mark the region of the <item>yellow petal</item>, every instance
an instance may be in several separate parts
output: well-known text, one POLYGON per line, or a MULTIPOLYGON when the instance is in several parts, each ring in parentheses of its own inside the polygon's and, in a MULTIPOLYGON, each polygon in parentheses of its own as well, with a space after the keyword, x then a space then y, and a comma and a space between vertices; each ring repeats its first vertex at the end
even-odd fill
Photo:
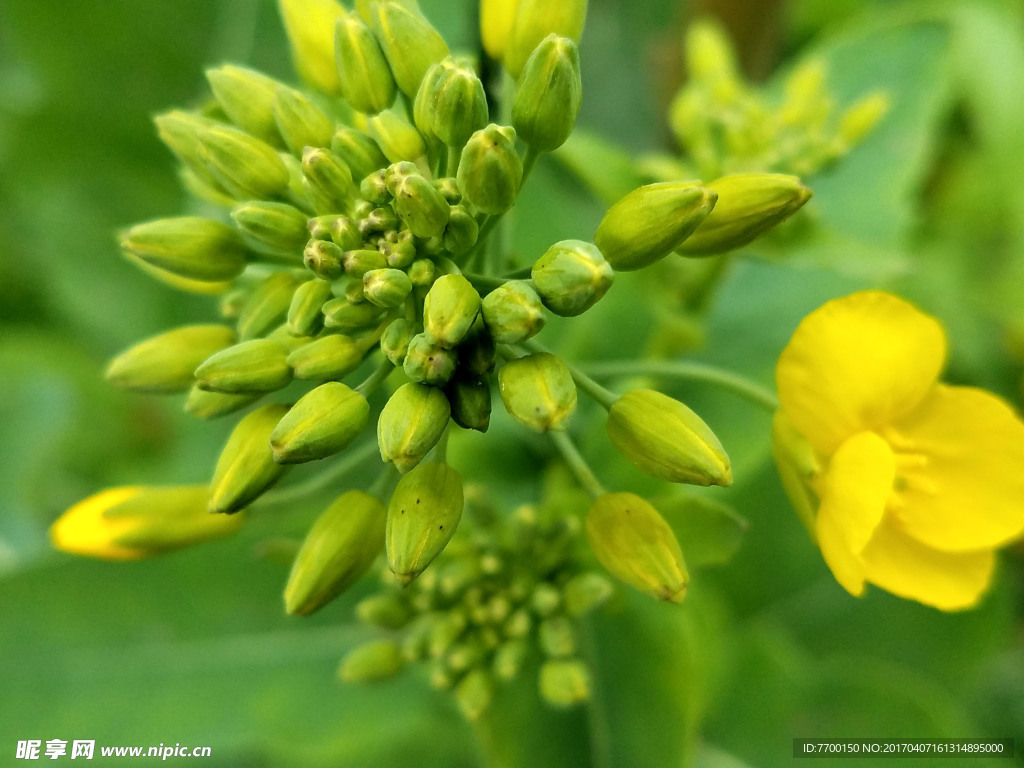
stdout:
POLYGON ((895 463, 892 451, 883 439, 870 432, 861 432, 844 442, 835 453, 828 468, 818 484, 821 502, 816 523, 816 534, 826 562, 841 585, 852 594, 859 595, 863 592, 864 569, 859 556, 881 523, 892 487, 895 463))
POLYGON ((804 318, 780 357, 775 374, 781 406, 795 427, 822 453, 830 455, 844 439, 858 432, 879 428, 918 405, 936 381, 945 359, 945 337, 939 322, 900 299, 884 292, 866 291, 831 301, 804 318))
POLYGON ((921 543, 942 551, 959 552, 997 547, 1024 533, 1024 425, 1007 404, 988 392, 977 389, 939 385, 919 407, 893 424, 890 439, 900 457, 894 513, 896 525, 921 543))
POLYGON ((340 81, 335 59, 334 44, 335 22, 346 15, 345 9, 333 0, 279 0, 279 9, 292 50, 295 67, 302 79, 329 94, 340 93, 340 81))
POLYGON ((120 504, 139 495, 144 490, 140 486, 106 489, 75 504, 53 523, 50 529, 51 543, 55 548, 68 553, 114 560, 129 560, 144 557, 145 553, 139 550, 115 544, 114 540, 133 531, 138 524, 132 519, 112 519, 105 516, 106 512, 120 504))
POLYGON ((861 556, 868 581, 896 595, 944 610, 961 610, 975 605, 989 584, 994 566, 994 553, 990 550, 954 553, 942 552, 928 547, 887 524, 882 524, 861 556))

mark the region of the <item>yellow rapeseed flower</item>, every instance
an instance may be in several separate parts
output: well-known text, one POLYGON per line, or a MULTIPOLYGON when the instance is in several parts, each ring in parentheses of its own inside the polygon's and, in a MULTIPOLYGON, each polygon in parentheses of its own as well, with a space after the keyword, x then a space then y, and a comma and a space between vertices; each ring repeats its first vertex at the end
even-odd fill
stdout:
POLYGON ((780 357, 776 372, 780 406, 773 425, 776 460, 786 491, 816 539, 829 568, 847 592, 860 596, 868 582, 903 597, 945 610, 965 609, 976 604, 990 582, 997 548, 1022 535, 1024 525, 1024 425, 1007 404, 990 393, 974 388, 948 386, 937 382, 946 358, 946 339, 940 323, 899 298, 883 292, 867 291, 831 301, 804 318, 780 357))

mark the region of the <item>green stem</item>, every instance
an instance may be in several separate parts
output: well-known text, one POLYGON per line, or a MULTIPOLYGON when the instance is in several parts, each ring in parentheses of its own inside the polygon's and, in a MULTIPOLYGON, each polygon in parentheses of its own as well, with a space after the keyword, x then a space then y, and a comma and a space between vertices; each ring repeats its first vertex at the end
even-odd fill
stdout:
POLYGON ((630 376, 650 376, 682 380, 706 382, 727 390, 773 413, 780 406, 776 397, 769 389, 738 374, 706 364, 674 361, 644 361, 622 360, 590 363, 585 365, 590 374, 599 377, 630 376))
POLYGON ((565 432, 553 431, 548 434, 570 469, 576 477, 582 488, 594 499, 604 494, 605 490, 573 442, 565 432))
POLYGON ((266 493, 253 506, 261 508, 265 506, 279 506, 296 502, 325 490, 348 474, 352 472, 373 455, 377 454, 378 448, 375 439, 347 451, 329 471, 323 472, 306 482, 266 493))
POLYGON ((385 381, 390 373, 394 370, 394 366, 386 357, 379 365, 377 369, 366 379, 355 388, 356 391, 366 397, 385 381))
MULTIPOLYGON (((567 362, 565 362, 576 385, 607 410, 618 400, 619 396, 601 385, 579 368, 567 362)), ((522 343, 522 346, 533 352, 540 353, 550 353, 547 349, 533 340, 522 343)))
POLYGON ((505 274, 504 278, 508 280, 530 279, 532 276, 532 266, 528 267, 524 267, 505 274))
POLYGON ((507 279, 466 272, 462 274, 473 286, 479 290, 483 290, 488 292, 499 287, 508 281, 507 279))
POLYGON ((523 161, 523 173, 521 178, 520 189, 521 190, 525 184, 535 164, 541 153, 532 146, 528 146, 526 154, 523 161))
POLYGON ((692 314, 699 315, 706 313, 733 260, 733 254, 722 254, 712 259, 709 265, 690 295, 686 297, 686 307, 692 314))
POLYGON ((461 147, 446 147, 447 158, 446 167, 446 175, 449 177, 454 177, 456 176, 461 157, 461 147))

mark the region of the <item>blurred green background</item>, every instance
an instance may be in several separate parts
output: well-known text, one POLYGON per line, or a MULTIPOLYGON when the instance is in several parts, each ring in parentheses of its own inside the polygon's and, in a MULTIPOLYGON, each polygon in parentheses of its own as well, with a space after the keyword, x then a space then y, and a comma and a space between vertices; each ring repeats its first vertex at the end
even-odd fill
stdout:
MULTIPOLYGON (((111 484, 205 482, 229 425, 185 418, 178 401, 116 392, 101 380, 106 359, 135 341, 172 326, 214 317, 213 301, 174 292, 146 278, 116 253, 114 230, 137 221, 198 209, 183 194, 150 116, 205 97, 204 67, 240 61, 287 79, 291 68, 273 1, 3 0, 0 9, 0 693, 0 764, 11 764, 18 739, 94 739, 104 745, 208 744, 215 766, 482 766, 474 734, 446 694, 435 692, 418 673, 373 688, 345 688, 334 680, 337 660, 368 631, 353 623, 348 596, 309 620, 284 617, 280 595, 288 565, 257 554, 266 537, 302 534, 323 500, 268 509, 235 538, 144 562, 109 565, 50 552, 46 528, 70 503, 111 484)), ((592 0, 583 44, 584 100, 579 126, 633 151, 664 149, 669 136, 662 114, 682 77, 680 47, 685 21, 700 10, 720 13, 744 42, 745 64, 754 77, 785 71, 811 51, 830 62, 829 85, 840 105, 882 87, 894 107, 876 132, 841 164, 807 181, 817 194, 805 214, 812 233, 755 247, 733 269, 712 311, 706 341, 698 356, 770 384, 774 361, 800 318, 828 298, 867 286, 891 287, 942 319, 952 338, 948 380, 988 387, 1020 406, 1024 327, 1024 130, 1024 5, 1006 0, 956 2, 699 2, 592 0)), ((682 609, 628 598, 589 627, 596 653, 596 703, 575 716, 546 711, 529 689, 513 691, 485 727, 525 744, 511 765, 670 766, 689 754, 706 767, 789 765, 793 737, 1024 737, 1024 566, 1021 546, 1003 554, 997 584, 977 610, 949 616, 875 591, 853 600, 835 583, 784 498, 769 457, 768 414, 707 388, 674 386, 668 393, 685 399, 718 432, 734 461, 736 486, 717 494, 750 522, 732 562, 696 570, 689 602, 682 609)), ((605 206, 549 157, 538 168, 517 208, 514 247, 537 256, 553 239, 590 236, 605 206)), ((646 300, 650 277, 630 274, 581 323, 553 324, 544 337, 579 360, 616 356, 658 321, 646 300)), ((466 479, 491 480, 514 502, 535 499, 540 457, 499 417, 495 438, 454 446, 466 479)), ((472 4, 422 0, 421 4, 455 49, 473 45, 472 4)), ((649 490, 639 475, 610 456, 597 421, 581 431, 585 451, 612 485, 649 490)))

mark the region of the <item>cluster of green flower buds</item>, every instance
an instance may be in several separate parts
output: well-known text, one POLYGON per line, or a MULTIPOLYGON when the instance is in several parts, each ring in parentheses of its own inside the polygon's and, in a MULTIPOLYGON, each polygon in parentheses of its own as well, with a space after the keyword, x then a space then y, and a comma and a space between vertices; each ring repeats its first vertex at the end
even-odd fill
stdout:
POLYGON ((583 569, 572 552, 581 534, 578 519, 544 507, 523 506, 507 516, 478 500, 468 504, 466 525, 430 571, 404 589, 401 575, 386 578, 379 591, 361 601, 355 609, 361 621, 380 630, 381 636, 356 647, 343 660, 339 672, 344 681, 367 682, 391 677, 409 663, 428 663, 431 682, 439 688, 452 689, 463 713, 471 720, 483 715, 500 686, 522 674, 536 674, 540 696, 553 707, 570 707, 587 701, 590 691, 590 677, 585 663, 578 657, 578 619, 603 604, 614 591, 611 582, 601 574, 583 569))

